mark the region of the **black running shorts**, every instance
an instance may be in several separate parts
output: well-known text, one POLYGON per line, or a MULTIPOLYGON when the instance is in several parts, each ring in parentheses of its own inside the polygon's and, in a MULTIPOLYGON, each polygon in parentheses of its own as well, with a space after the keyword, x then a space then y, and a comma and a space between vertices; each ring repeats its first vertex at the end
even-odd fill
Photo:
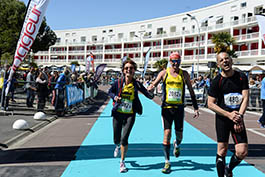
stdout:
POLYGON ((183 131, 184 115, 184 106, 179 106, 176 108, 162 108, 162 118, 164 131, 166 129, 172 129, 172 126, 174 120, 175 130, 181 132, 183 131))
MULTIPOLYGON (((216 126, 217 142, 227 142, 228 144, 229 139, 230 131, 235 144, 244 143, 248 143, 247 134, 245 129, 242 131, 238 133, 235 132, 234 127, 234 122, 227 118, 223 117, 216 117, 216 126)), ((245 125, 244 126, 245 128, 245 125)))

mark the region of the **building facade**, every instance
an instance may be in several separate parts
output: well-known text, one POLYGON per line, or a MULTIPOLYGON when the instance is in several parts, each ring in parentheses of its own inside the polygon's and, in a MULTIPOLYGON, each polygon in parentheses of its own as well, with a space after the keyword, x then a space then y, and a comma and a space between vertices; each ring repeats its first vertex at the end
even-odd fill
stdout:
POLYGON ((107 63, 108 68, 119 68, 121 64, 121 58, 126 55, 136 61, 139 67, 142 67, 144 58, 149 48, 151 48, 151 53, 148 68, 153 70, 153 65, 156 61, 164 58, 168 58, 171 52, 178 51, 182 57, 182 64, 187 66, 196 65, 206 65, 210 61, 215 61, 214 45, 211 40, 212 35, 221 32, 229 32, 236 40, 236 44, 232 47, 237 51, 238 58, 234 60, 234 64, 251 65, 265 63, 265 46, 260 34, 258 24, 255 18, 255 14, 265 13, 265 0, 229 0, 224 2, 211 6, 179 14, 137 22, 106 26, 91 28, 60 30, 54 31, 57 35, 57 40, 56 44, 50 47, 48 51, 41 51, 34 54, 34 59, 38 64, 47 66, 54 65, 58 66, 63 65, 68 65, 73 61, 77 61, 81 64, 85 64, 85 61, 91 51, 93 53, 96 65, 103 63, 107 63))

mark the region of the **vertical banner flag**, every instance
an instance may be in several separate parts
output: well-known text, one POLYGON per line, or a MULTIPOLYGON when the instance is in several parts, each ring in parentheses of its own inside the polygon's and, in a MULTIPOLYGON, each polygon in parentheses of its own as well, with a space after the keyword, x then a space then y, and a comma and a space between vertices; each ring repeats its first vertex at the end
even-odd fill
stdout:
POLYGON ((90 72, 90 62, 92 65, 92 71, 95 72, 94 67, 94 57, 91 51, 86 61, 86 68, 87 72, 90 72))
POLYGON ((108 64, 101 64, 97 66, 94 79, 95 83, 98 79, 99 80, 100 77, 104 70, 107 65, 108 64))
POLYGON ((192 64, 191 76, 190 79, 193 79, 194 77, 194 64, 192 64))
POLYGON ((90 71, 90 62, 91 58, 90 60, 91 56, 89 55, 86 60, 86 72, 89 73, 90 71))
POLYGON ((19 66, 26 56, 32 46, 40 27, 46 10, 49 2, 51 0, 31 0, 28 5, 27 14, 26 14, 22 29, 20 35, 17 45, 14 57, 12 68, 9 75, 9 82, 6 91, 6 96, 8 92, 10 87, 10 82, 13 75, 15 71, 19 66))
POLYGON ((256 14, 256 18, 260 29, 261 35, 264 43, 265 45, 265 15, 259 14, 257 16, 256 14))
POLYGON ((149 59, 150 58, 151 48, 149 48, 146 54, 144 64, 144 70, 143 71, 142 78, 144 78, 147 68, 149 59))
POLYGON ((73 64, 72 63, 71 68, 72 73, 75 72, 76 66, 77 65, 73 64))
POLYGON ((127 60, 127 56, 124 56, 122 59, 122 63, 123 63, 127 60))

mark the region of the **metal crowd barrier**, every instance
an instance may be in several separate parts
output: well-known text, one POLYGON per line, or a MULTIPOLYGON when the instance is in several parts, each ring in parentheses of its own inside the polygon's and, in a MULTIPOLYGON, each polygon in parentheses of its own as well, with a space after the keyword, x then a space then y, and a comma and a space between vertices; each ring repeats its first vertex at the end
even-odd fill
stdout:
POLYGON ((260 88, 250 88, 249 91, 249 102, 248 109, 251 110, 258 111, 262 111, 262 103, 260 99, 260 88))
MULTIPOLYGON (((95 98, 97 96, 98 90, 93 84, 91 80, 91 83, 84 83, 86 82, 76 84, 72 84, 66 85, 64 89, 65 107, 65 111, 68 112, 79 107, 80 104, 87 102, 91 102, 91 99, 95 98)), ((14 101, 12 101, 12 93, 9 93, 9 110, 11 107, 12 111, 15 111, 27 107, 26 103, 27 95, 26 88, 25 86, 27 82, 22 80, 15 82, 15 87, 13 95, 14 97, 14 101)), ((43 111, 48 111, 52 110, 55 111, 55 107, 51 104, 52 96, 52 91, 50 91, 49 95, 46 101, 45 107, 43 111)), ((30 109, 36 109, 37 111, 37 93, 35 90, 35 97, 33 105, 34 107, 30 109)), ((2 93, 2 89, 0 87, 0 98, 2 93)), ((57 83, 52 83, 53 85, 57 83)), ((33 84, 35 84, 34 81, 33 84)))
MULTIPOLYGON (((250 88, 249 91, 249 103, 247 108, 248 110, 257 111, 262 111, 262 102, 260 99, 260 88, 250 88)), ((208 96, 207 89, 205 88, 196 89, 195 87, 194 91, 197 99, 198 104, 201 106, 207 107, 207 102, 208 96)), ((186 89, 185 92, 185 104, 187 105, 191 105, 192 103, 190 95, 188 89, 186 89)), ((158 86, 155 90, 155 92, 154 92, 156 96, 161 96, 162 94, 162 90, 161 86, 158 86)))

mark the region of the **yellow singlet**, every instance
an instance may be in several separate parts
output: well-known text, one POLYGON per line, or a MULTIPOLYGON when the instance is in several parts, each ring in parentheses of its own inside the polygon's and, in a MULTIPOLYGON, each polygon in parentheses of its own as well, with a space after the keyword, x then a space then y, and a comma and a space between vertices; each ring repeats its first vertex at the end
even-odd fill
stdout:
MULTIPOLYGON (((179 73, 176 77, 175 77, 170 74, 170 68, 167 68, 167 76, 164 82, 165 86, 165 98, 164 100, 167 105, 172 105, 184 104, 184 83, 183 72, 180 68, 179 73)), ((169 106, 165 106, 167 107, 169 106)))
POLYGON ((133 106, 132 108, 134 97, 135 99, 134 92, 134 87, 133 83, 131 83, 129 84, 124 86, 122 90, 121 96, 122 100, 121 98, 121 103, 118 108, 117 111, 121 113, 130 114, 134 113, 133 112, 133 106))

